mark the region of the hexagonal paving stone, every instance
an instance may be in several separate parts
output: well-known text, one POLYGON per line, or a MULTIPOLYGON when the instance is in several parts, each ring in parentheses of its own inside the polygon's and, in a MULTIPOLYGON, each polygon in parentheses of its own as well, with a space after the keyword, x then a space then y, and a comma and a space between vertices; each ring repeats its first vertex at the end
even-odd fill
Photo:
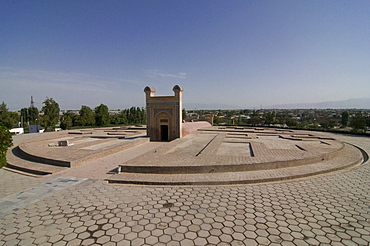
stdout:
MULTIPOLYGON (((370 165, 366 164, 341 172, 296 180, 262 184, 222 186, 176 187, 113 185, 107 185, 98 180, 87 180, 75 187, 59 191, 11 214, 0 218, 0 244, 27 245, 90 245, 94 244, 119 245, 252 245, 367 245, 370 241, 369 208, 368 210, 370 185, 367 181, 370 174, 370 165)), ((367 139, 341 135, 342 138, 361 142, 367 139)))

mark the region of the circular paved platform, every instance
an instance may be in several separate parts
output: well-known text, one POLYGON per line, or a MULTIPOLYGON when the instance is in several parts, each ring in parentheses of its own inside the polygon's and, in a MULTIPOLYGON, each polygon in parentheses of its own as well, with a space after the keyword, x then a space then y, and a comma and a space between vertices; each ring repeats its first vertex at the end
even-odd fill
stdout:
POLYGON ((366 153, 359 148, 338 140, 323 133, 305 131, 267 128, 233 127, 208 127, 186 137, 172 141, 151 152, 124 163, 119 166, 120 173, 107 179, 109 183, 117 183, 171 185, 185 185, 236 184, 277 181, 281 180, 305 177, 329 172, 360 164, 367 158, 366 153))
POLYGON ((39 175, 47 175, 63 171, 71 167, 75 167, 83 164, 133 147, 150 141, 146 136, 146 127, 136 127, 112 128, 85 129, 81 130, 66 131, 36 134, 24 134, 29 137, 17 136, 26 140, 24 141, 16 142, 13 148, 8 151, 7 158, 8 163, 7 168, 10 168, 32 174, 39 175))
MULTIPOLYGON (((177 245, 357 245, 369 245, 370 241, 370 166, 368 161, 362 165, 336 172, 297 180, 260 184, 223 185, 190 187, 168 186, 107 185, 102 180, 67 178, 63 178, 56 175, 40 178, 29 177, 0 170, 0 211, 15 205, 14 211, 0 217, 0 245, 177 245), (45 187, 60 187, 56 189, 49 189, 50 193, 45 193, 45 187), (10 195, 12 190, 19 193, 10 195), (27 202, 21 203, 27 196, 27 202)), ((370 137, 338 135, 332 134, 334 138, 360 147, 370 153, 370 137)))

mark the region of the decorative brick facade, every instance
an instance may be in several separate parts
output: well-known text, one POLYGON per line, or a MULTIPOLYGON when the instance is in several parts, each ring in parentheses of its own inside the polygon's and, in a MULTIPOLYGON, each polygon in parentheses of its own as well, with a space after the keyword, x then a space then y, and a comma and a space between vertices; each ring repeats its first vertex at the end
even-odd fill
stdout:
POLYGON ((148 86, 143 89, 146 94, 146 100, 147 122, 147 134, 150 138, 151 141, 170 141, 174 139, 182 137, 182 92, 183 90, 180 86, 176 85, 172 88, 175 94, 174 96, 154 96, 155 90, 154 88, 148 86))

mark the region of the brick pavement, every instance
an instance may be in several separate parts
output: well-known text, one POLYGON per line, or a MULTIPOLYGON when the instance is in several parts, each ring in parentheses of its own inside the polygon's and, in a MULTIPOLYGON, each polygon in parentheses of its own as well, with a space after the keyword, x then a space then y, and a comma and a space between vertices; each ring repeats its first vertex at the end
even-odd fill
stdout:
POLYGON ((220 127, 209 127, 192 134, 184 138, 177 139, 159 148, 155 152, 151 152, 128 161, 120 165, 120 173, 107 179, 111 183, 166 185, 187 185, 194 184, 199 185, 220 184, 244 184, 277 181, 315 175, 333 171, 362 163, 363 155, 360 150, 348 144, 338 141, 324 133, 293 130, 283 133, 277 129, 262 128, 258 129, 240 127, 236 128, 220 129, 220 127))
POLYGON ((41 184, 6 197, 0 199, 0 217, 4 216, 26 206, 31 203, 33 203, 41 199, 49 194, 56 192, 65 188, 69 186, 74 185, 86 179, 81 178, 71 177, 59 177, 52 180, 45 182, 41 184))
POLYGON ((103 180, 111 176, 117 171, 118 165, 133 158, 137 157, 149 151, 151 151, 159 147, 165 143, 162 142, 149 142, 136 146, 130 148, 95 160, 90 161, 89 163, 65 170, 57 174, 59 175, 68 176, 73 176, 94 179, 99 179, 103 180))
MULTIPOLYGON (((99 180, 88 179, 73 186, 51 193, 38 201, 0 218, 0 245, 218 245, 369 245, 370 241, 370 168, 369 161, 361 166, 329 174, 299 180, 262 184, 225 186, 164 187, 154 186, 108 185, 99 180)), ((370 154, 370 138, 335 135, 338 139, 360 146, 370 154)), ((0 173, 1 179, 10 173, 2 169, 0 173)))
POLYGON ((40 178, 21 175, 17 173, 0 169, 0 198, 2 198, 13 194, 21 191, 25 189, 30 188, 45 182, 51 179, 53 179, 53 177, 51 176, 40 178))

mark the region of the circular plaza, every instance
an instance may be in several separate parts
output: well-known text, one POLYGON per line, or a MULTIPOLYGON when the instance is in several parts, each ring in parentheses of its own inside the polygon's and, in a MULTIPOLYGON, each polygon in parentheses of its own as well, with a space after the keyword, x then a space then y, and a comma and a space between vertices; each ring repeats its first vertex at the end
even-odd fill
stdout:
MULTIPOLYGON (((224 185, 193 185, 189 186, 169 185, 107 185, 105 179, 121 174, 96 176, 96 173, 104 173, 102 166, 110 170, 112 166, 128 164, 139 156, 159 153, 164 147, 175 143, 148 142, 69 168, 51 175, 28 176, 6 170, 0 170, 0 245, 195 245, 368 245, 370 241, 369 204, 370 185, 369 181, 370 167, 365 153, 370 153, 370 137, 335 134, 320 135, 323 142, 337 141, 341 144, 326 153, 341 151, 341 145, 356 146, 364 151, 364 162, 345 167, 338 171, 303 178, 263 183, 224 185)), ((52 139, 62 138, 63 135, 53 133, 48 136, 28 134, 13 137, 16 144, 35 141, 40 137, 52 139)), ((192 136, 192 144, 182 141, 163 152, 168 154, 185 149, 186 145, 195 146, 196 136, 192 136)), ((297 142, 299 147, 292 148, 302 151, 304 140, 289 140, 297 142)), ((206 154, 207 146, 198 156, 206 154)), ((270 141, 269 149, 277 144, 270 141)), ((271 173, 276 173, 277 169, 269 169, 271 173)), ((215 138, 208 146, 217 143, 215 138)), ((56 142, 43 140, 47 144, 56 142)), ((214 155, 223 154, 217 150, 214 155)), ((244 133, 252 137, 254 133, 244 133)), ((227 145, 226 138, 221 142, 227 145)), ((251 129, 234 129, 246 131, 251 129)), ((279 137, 276 141, 285 140, 279 137)), ((55 150, 60 147, 49 147, 55 150)))
MULTIPOLYGON (((357 146, 338 139, 325 133, 299 130, 268 128, 238 127, 220 127, 214 126, 199 129, 195 132, 184 137, 168 142, 158 142, 157 146, 138 154, 132 158, 115 159, 115 170, 104 179, 110 184, 119 183, 149 185, 200 185, 241 184, 278 181, 317 175, 347 168, 366 162, 368 158, 367 152, 357 146)), ((35 175, 45 175, 56 174, 77 168, 84 168, 85 164, 94 161, 98 162, 103 156, 109 163, 109 156, 142 145, 150 143, 143 126, 136 127, 92 129, 41 134, 15 145, 8 153, 8 168, 35 175)))

